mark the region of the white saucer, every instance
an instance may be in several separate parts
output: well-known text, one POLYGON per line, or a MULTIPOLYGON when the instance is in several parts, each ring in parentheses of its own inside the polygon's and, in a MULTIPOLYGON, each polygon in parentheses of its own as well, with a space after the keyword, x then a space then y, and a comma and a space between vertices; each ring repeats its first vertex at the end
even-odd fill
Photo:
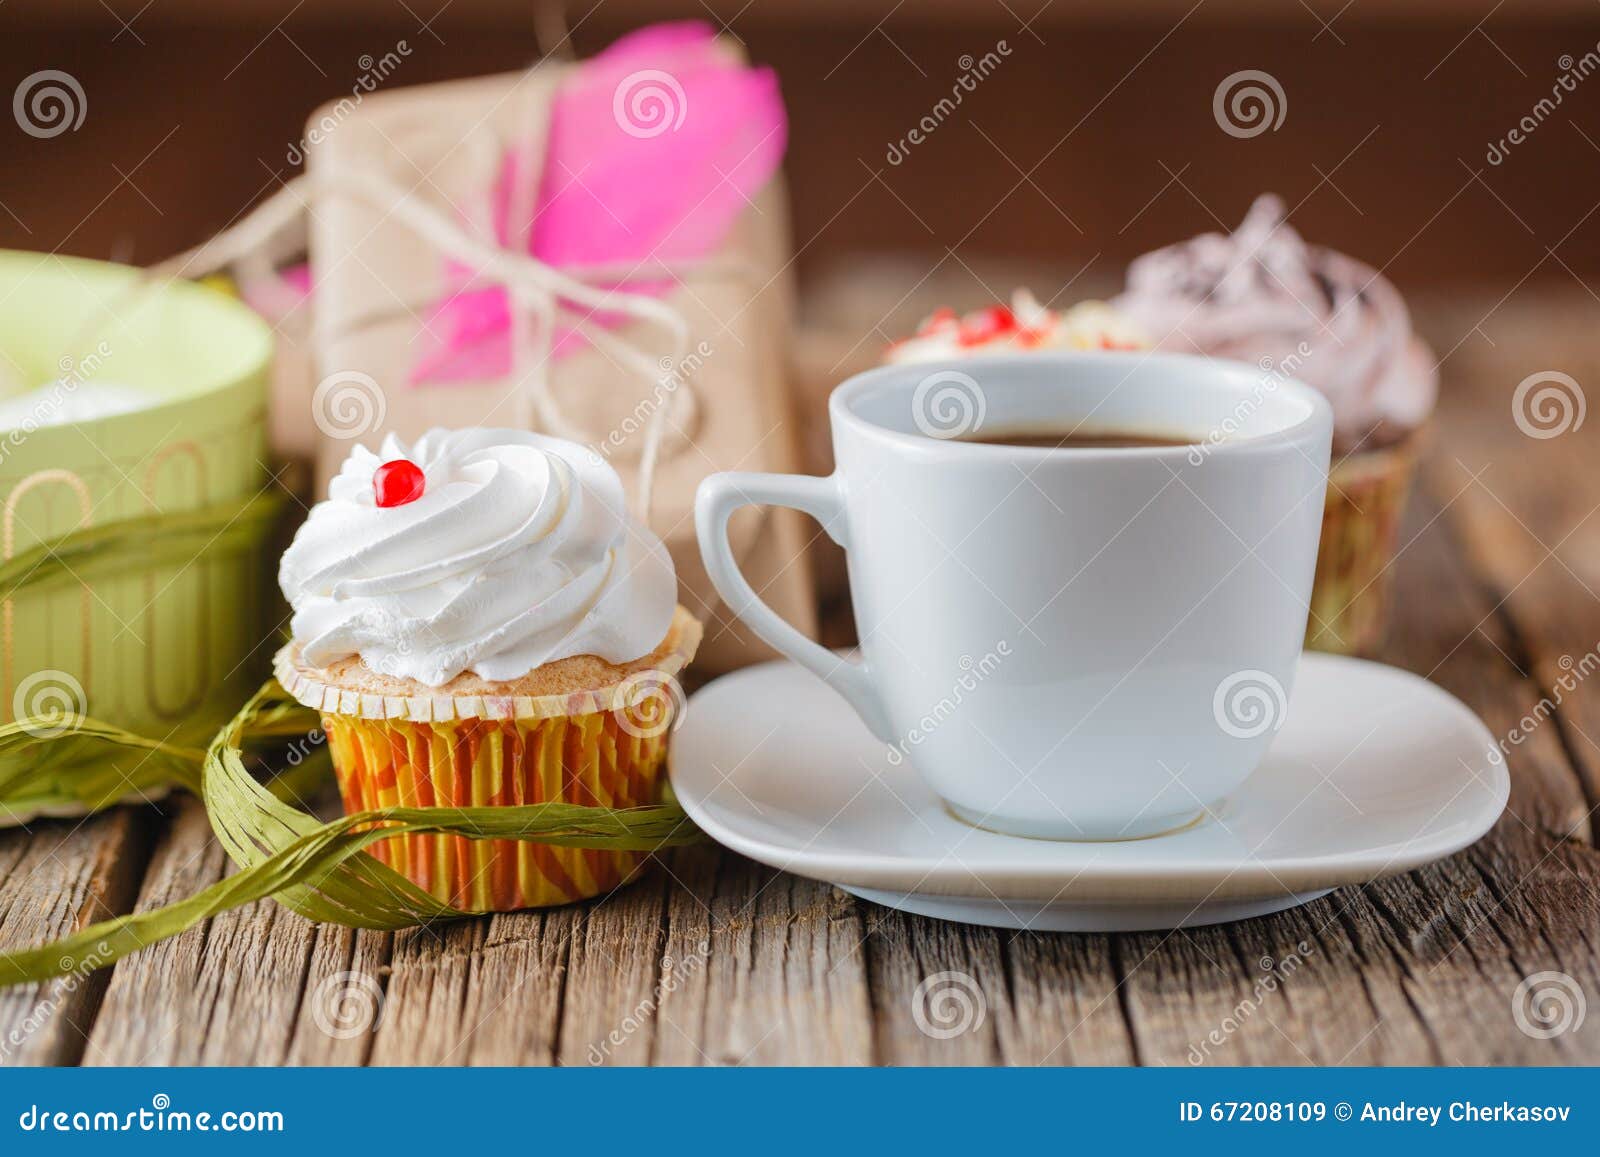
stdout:
POLYGON ((1509 778, 1489 731, 1464 704, 1416 675, 1366 661, 1312 654, 1303 657, 1287 719, 1262 765, 1236 795, 1185 830, 1141 840, 1083 843, 1023 839, 980 830, 955 819, 905 761, 897 767, 846 704, 822 683, 790 662, 767 663, 718 679, 691 697, 672 747, 671 776, 676 795, 695 822, 715 840, 762 863, 833 884, 877 903, 964 923, 1058 931, 1129 931, 1209 924, 1261 915, 1302 904, 1338 886, 1367 882, 1442 858, 1478 840, 1499 818, 1509 794, 1509 778))

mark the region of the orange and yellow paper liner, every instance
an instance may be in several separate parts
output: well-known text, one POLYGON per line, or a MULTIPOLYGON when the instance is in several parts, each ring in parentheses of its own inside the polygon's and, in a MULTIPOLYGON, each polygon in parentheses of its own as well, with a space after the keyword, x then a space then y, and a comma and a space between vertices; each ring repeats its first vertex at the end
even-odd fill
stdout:
POLYGON ((1344 654, 1369 655, 1381 645, 1387 628, 1392 598, 1393 570, 1402 515, 1415 470, 1418 434, 1397 446, 1349 455, 1336 463, 1330 471, 1306 640, 1307 648, 1344 654))
MULTIPOLYGON (((321 715, 346 813, 389 807, 487 807, 565 803, 619 809, 660 803, 666 745, 677 706, 675 677, 693 656, 701 636, 701 625, 680 608, 681 625, 652 657, 652 666, 613 684, 547 695, 469 694, 373 694, 366 688, 327 682, 325 672, 298 666, 293 643, 274 656, 275 673, 287 694, 321 715)), ((647 858, 642 852, 572 848, 519 840, 489 840, 430 833, 399 836, 373 844, 371 853, 439 900, 463 911, 500 911, 562 904, 605 893, 636 877, 647 858)))
MULTIPOLYGON (((536 719, 464 719, 421 723, 325 713, 323 721, 346 812, 394 806, 512 806, 556 801, 619 808, 659 802, 666 736, 630 734, 615 711, 536 719)), ((450 835, 408 835, 374 844, 372 854, 440 900, 468 911, 501 911, 561 904, 603 894, 629 881, 644 866, 644 853, 558 847, 512 840, 476 840, 450 835)))

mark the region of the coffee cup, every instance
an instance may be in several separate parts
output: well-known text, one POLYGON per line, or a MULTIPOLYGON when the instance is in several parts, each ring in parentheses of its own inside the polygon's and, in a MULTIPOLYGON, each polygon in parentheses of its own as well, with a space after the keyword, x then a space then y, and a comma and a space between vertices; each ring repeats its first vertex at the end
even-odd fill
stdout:
POLYGON ((1182 355, 1062 352, 879 367, 846 381, 828 400, 836 468, 830 477, 719 472, 704 480, 696 498, 697 531, 708 572, 731 612, 774 648, 823 679, 847 700, 896 763, 909 763, 957 817, 973 825, 1022 837, 1091 840, 1138 839, 1184 827, 1218 806, 1257 766, 1285 716, 1306 629, 1330 453, 1331 411, 1319 392, 1265 368, 1182 355), (861 657, 842 657, 807 638, 769 609, 742 575, 728 545, 727 519, 744 505, 787 506, 810 514, 845 551, 861 657))

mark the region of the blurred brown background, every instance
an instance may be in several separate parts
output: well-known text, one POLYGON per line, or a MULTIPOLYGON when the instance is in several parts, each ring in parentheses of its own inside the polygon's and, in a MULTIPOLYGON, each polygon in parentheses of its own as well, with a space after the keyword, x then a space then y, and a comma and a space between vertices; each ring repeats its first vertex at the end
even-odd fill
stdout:
POLYGON ((1568 76, 1600 62, 1600 5, 1591 0, 1390 2, 1374 0, 1093 0, 574 0, 540 6, 508 0, 263 0, 11 0, 0 8, 0 77, 8 93, 38 69, 66 70, 83 85, 88 113, 80 130, 40 141, 5 120, 0 245, 147 262, 194 243, 224 225, 293 169, 285 157, 316 103, 350 93, 367 57, 380 57, 404 39, 411 52, 386 83, 398 85, 519 67, 548 49, 586 54, 648 19, 691 16, 721 24, 780 74, 793 122, 788 168, 801 284, 837 270, 840 254, 908 253, 913 281, 937 257, 954 266, 981 257, 1024 257, 1086 274, 1086 288, 1113 284, 1128 256, 1202 229, 1235 224, 1258 190, 1284 194, 1304 234, 1380 264, 1405 290, 1465 280, 1502 286, 1593 277, 1600 269, 1600 77, 1582 78, 1499 165, 1485 153, 1568 76), (1213 96, 1223 78, 1246 68, 1269 72, 1283 87, 1287 113, 1280 128, 1244 140, 1224 133, 1213 116, 1213 96), (970 66, 1004 40, 1009 53, 899 165, 886 156, 970 66))

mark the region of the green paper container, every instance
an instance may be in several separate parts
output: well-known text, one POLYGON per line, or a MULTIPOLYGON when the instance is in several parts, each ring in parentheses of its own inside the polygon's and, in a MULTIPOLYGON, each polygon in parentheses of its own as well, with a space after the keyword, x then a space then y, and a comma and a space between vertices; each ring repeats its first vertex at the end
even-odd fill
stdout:
MULTIPOLYGON (((0 250, 0 360, 6 396, 60 379, 129 387, 149 396, 145 408, 87 422, 0 430, 0 547, 6 559, 76 529, 239 500, 259 492, 268 479, 264 438, 266 385, 273 343, 271 331, 253 312, 218 292, 187 283, 139 284, 136 270, 100 262, 0 250)), ((87 582, 0 591, 0 723, 65 704, 143 735, 203 743, 220 709, 236 707, 257 681, 249 658, 261 642, 268 577, 262 572, 261 543, 205 551, 181 565, 166 565, 87 582)))

